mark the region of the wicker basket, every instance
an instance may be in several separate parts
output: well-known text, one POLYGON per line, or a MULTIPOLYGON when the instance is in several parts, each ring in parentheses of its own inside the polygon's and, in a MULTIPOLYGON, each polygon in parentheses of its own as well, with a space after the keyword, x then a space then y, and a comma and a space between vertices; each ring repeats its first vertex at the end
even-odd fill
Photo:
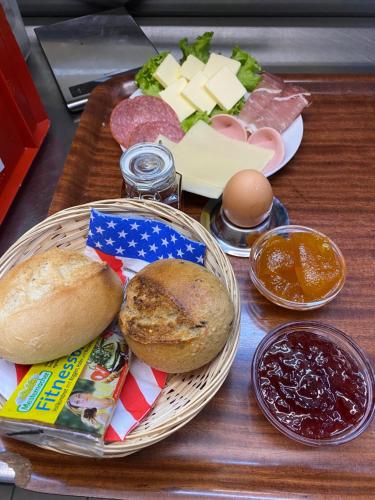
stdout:
MULTIPOLYGON (((25 233, 0 259, 0 278, 12 267, 34 254, 40 253, 57 246, 78 250, 83 249, 85 245, 91 207, 109 213, 143 216, 165 221, 186 235, 206 244, 207 248, 205 264, 226 286, 234 303, 235 315, 232 332, 223 350, 209 365, 190 373, 171 375, 153 410, 137 429, 132 432, 124 442, 105 445, 98 451, 108 458, 126 456, 163 439, 190 421, 208 402, 215 394, 224 382, 234 358, 239 338, 240 303, 238 287, 230 262, 209 233, 195 220, 178 210, 156 202, 125 199, 100 201, 67 209, 52 215, 25 233)), ((80 455, 88 455, 81 446, 62 444, 51 449, 64 453, 80 455)))

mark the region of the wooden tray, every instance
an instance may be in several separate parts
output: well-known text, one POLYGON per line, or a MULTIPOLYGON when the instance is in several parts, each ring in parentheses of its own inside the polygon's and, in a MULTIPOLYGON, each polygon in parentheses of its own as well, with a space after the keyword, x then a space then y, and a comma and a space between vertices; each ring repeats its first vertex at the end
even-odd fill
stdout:
MULTIPOLYGON (((18 460, 30 460, 23 484, 29 488, 58 493, 117 498, 155 498, 155 492, 162 492, 162 496, 240 498, 323 498, 371 498, 375 492, 375 424, 360 437, 344 446, 319 449, 306 447, 295 443, 276 431, 260 412, 251 391, 250 366, 254 350, 262 337, 271 329, 281 323, 298 319, 313 319, 332 324, 352 336, 374 361, 375 357, 374 326, 375 289, 374 285, 375 183, 374 167, 375 163, 375 77, 288 77, 313 91, 313 104, 304 114, 305 133, 300 150, 290 164, 271 179, 275 194, 287 207, 292 222, 313 227, 325 233, 337 242, 345 256, 348 268, 347 283, 338 298, 320 310, 299 314, 276 307, 260 296, 249 282, 247 259, 231 258, 238 280, 242 297, 242 324, 240 346, 229 376, 217 395, 196 418, 169 438, 134 455, 120 459, 103 461, 62 456, 10 440, 4 441, 5 450, 19 454, 18 460)), ((74 205, 102 198, 118 197, 121 189, 121 179, 118 163, 120 150, 109 134, 108 121, 111 110, 118 100, 132 93, 133 85, 131 79, 116 78, 95 89, 87 105, 51 207, 51 212, 74 205)), ((184 195, 183 210, 196 217, 206 200, 197 196, 184 195)))

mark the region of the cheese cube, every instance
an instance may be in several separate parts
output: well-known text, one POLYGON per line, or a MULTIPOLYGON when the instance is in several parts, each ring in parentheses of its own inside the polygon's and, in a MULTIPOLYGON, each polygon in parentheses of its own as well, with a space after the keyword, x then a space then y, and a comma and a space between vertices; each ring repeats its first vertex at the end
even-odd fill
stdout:
POLYGON ((153 76, 160 84, 166 87, 175 81, 180 77, 181 71, 181 67, 174 57, 170 54, 168 54, 159 66, 153 76))
POLYGON ((196 108, 185 98, 181 95, 181 91, 186 85, 188 81, 184 78, 180 78, 171 84, 164 90, 159 93, 160 97, 171 106, 176 113, 180 121, 182 121, 196 111, 196 108))
POLYGON ((219 70, 226 66, 233 74, 237 74, 241 64, 240 62, 222 55, 220 54, 212 53, 209 58, 208 62, 207 62, 203 71, 205 75, 208 79, 212 78, 219 70))
POLYGON ((210 113, 217 103, 214 98, 210 95, 204 87, 208 80, 205 76, 202 71, 199 71, 190 81, 182 91, 182 95, 186 98, 199 110, 205 112, 210 113))
POLYGON ((212 96, 216 99, 220 106, 226 110, 228 110, 234 106, 246 93, 246 89, 239 80, 227 67, 224 67, 216 73, 206 84, 206 88, 212 96))
POLYGON ((181 66, 181 75, 187 79, 187 80, 191 80, 198 72, 203 70, 205 66, 205 64, 193 55, 189 55, 182 65, 181 66))
POLYGON ((172 93, 181 93, 181 92, 186 86, 188 82, 185 78, 181 77, 166 87, 164 91, 161 92, 172 93))

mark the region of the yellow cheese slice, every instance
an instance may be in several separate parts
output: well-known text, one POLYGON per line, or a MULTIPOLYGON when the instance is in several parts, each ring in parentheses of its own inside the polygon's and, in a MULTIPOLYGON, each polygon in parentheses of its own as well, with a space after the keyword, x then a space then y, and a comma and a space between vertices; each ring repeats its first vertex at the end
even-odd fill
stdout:
POLYGON ((224 67, 227 67, 235 76, 238 71, 241 65, 239 61, 229 58, 220 54, 212 53, 209 58, 209 59, 204 68, 203 72, 208 79, 212 78, 216 73, 224 67))
POLYGON ((205 64, 193 55, 190 54, 181 66, 181 75, 187 79, 187 80, 191 80, 198 72, 203 70, 205 66, 205 64))
POLYGON ((154 78, 165 87, 176 81, 180 77, 181 71, 181 67, 174 57, 169 53, 158 67, 156 71, 153 75, 154 78))
POLYGON ((228 180, 237 172, 244 169, 254 169, 260 172, 274 155, 273 151, 227 137, 214 129, 203 121, 198 121, 186 134, 182 140, 177 144, 162 136, 157 138, 171 151, 174 158, 176 170, 182 175, 182 189, 194 193, 211 198, 219 198, 228 180))
POLYGON ((163 93, 161 92, 168 93, 180 93, 187 84, 187 80, 182 77, 176 80, 165 88, 163 92, 162 90, 159 94, 163 93))
POLYGON ((204 75, 202 71, 199 71, 187 84, 183 89, 181 93, 183 97, 187 98, 197 109, 204 112, 205 111, 209 114, 213 109, 217 103, 213 97, 205 90, 204 85, 209 81, 204 75))
POLYGON ((196 108, 185 98, 181 94, 182 89, 186 86, 187 82, 186 78, 180 78, 171 84, 164 90, 159 93, 160 97, 171 106, 176 113, 180 121, 182 121, 196 111, 196 108))
POLYGON ((222 108, 226 110, 230 109, 246 94, 246 90, 236 75, 231 72, 225 65, 206 83, 205 87, 222 108))

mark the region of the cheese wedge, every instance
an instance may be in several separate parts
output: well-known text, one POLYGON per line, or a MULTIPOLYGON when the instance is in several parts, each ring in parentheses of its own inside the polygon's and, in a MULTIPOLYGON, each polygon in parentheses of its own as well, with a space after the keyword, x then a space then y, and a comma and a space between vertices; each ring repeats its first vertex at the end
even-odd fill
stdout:
POLYGON ((275 153, 270 150, 226 137, 202 121, 198 121, 186 134, 182 140, 177 144, 162 136, 158 138, 173 154, 176 169, 182 176, 182 189, 187 191, 211 198, 219 198, 228 180, 237 172, 244 169, 254 169, 261 172, 275 153))
POLYGON ((231 109, 246 93, 246 89, 235 75, 225 66, 217 72, 206 84, 206 88, 213 97, 220 105, 223 108, 227 110, 231 109))
POLYGON ((160 84, 166 87, 177 80, 180 76, 181 72, 181 67, 174 57, 170 54, 168 54, 159 66, 153 76, 160 84))
POLYGON ((224 67, 227 67, 233 74, 237 74, 241 64, 240 62, 222 55, 220 54, 212 53, 209 58, 209 59, 204 68, 203 72, 208 79, 212 78, 216 73, 224 67))
POLYGON ((205 64, 196 57, 190 54, 181 66, 181 76, 187 79, 187 80, 191 80, 198 72, 203 70, 205 66, 205 64))
POLYGON ((208 81, 204 75, 202 71, 199 71, 190 81, 182 91, 182 95, 186 98, 199 110, 204 112, 205 111, 209 114, 217 103, 213 97, 205 90, 204 86, 208 81))
POLYGON ((196 108, 185 98, 181 94, 181 92, 186 85, 188 81, 184 78, 180 78, 171 84, 164 90, 159 93, 159 96, 173 108, 177 115, 179 120, 182 121, 196 111, 196 108))

